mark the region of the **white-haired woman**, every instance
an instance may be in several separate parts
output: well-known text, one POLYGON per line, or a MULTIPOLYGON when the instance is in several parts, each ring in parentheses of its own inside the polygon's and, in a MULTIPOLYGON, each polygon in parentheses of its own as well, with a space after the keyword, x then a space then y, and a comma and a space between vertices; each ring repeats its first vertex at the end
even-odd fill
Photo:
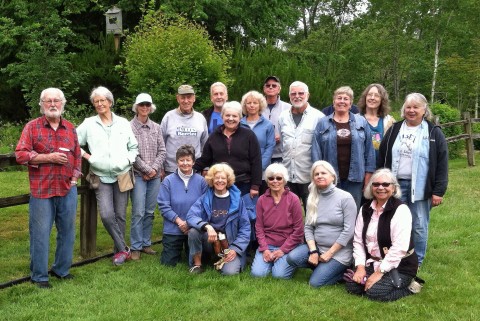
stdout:
POLYGON ((341 279, 345 271, 351 263, 353 246, 352 242, 357 211, 355 202, 351 194, 336 187, 337 179, 336 173, 332 165, 325 161, 317 161, 312 166, 311 172, 312 182, 309 187, 310 192, 308 197, 305 230, 306 245, 302 245, 290 252, 287 258, 288 263, 295 267, 309 267, 313 269, 309 284, 313 287, 318 287, 335 284, 341 279))
POLYGON ((356 267, 355 272, 350 270, 345 275, 347 291, 354 294, 365 295, 372 300, 387 301, 393 301, 419 291, 419 286, 414 279, 418 268, 418 259, 415 253, 412 231, 412 216, 408 207, 400 200, 401 194, 401 188, 392 172, 387 169, 379 169, 372 176, 364 192, 365 199, 370 199, 362 206, 355 225, 354 248, 353 255, 356 267))
POLYGON ((399 182, 402 192, 402 199, 408 206, 412 214, 415 249, 421 266, 426 253, 428 235, 429 215, 432 206, 437 206, 441 204, 448 185, 448 148, 446 140, 441 128, 430 122, 431 114, 426 98, 420 93, 410 93, 406 98, 401 110, 401 116, 404 120, 395 123, 386 134, 381 143, 379 153, 378 167, 390 168, 399 182))
POLYGON ((130 122, 133 132, 138 142, 139 153, 136 158, 134 165, 135 181, 135 185, 131 194, 132 204, 131 227, 130 236, 132 256, 132 260, 136 260, 140 259, 140 252, 152 255, 156 254, 151 245, 151 236, 157 197, 160 187, 160 176, 165 158, 166 152, 160 125, 154 122, 149 118, 149 114, 153 113, 156 109, 151 96, 146 93, 142 93, 137 96, 132 108, 135 113, 135 117, 130 122))
POLYGON ((224 104, 221 114, 224 124, 216 128, 208 138, 203 149, 201 157, 196 160, 194 167, 195 172, 201 171, 214 164, 224 162, 228 163, 233 169, 236 177, 235 184, 240 190, 242 196, 249 193, 252 198, 258 195, 262 177, 262 164, 260 148, 257 138, 254 132, 239 125, 242 114, 242 108, 240 102, 232 101, 224 104))
MULTIPOLYGON (((267 103, 265 97, 260 93, 256 91, 248 91, 242 98, 241 103, 243 114, 245 115, 241 120, 241 124, 247 128, 250 128, 255 134, 258 140, 260 147, 262 159, 262 171, 264 172, 269 164, 270 165, 274 147, 275 147, 275 133, 273 125, 270 121, 262 116, 262 112, 266 109, 267 103)), ((260 195, 264 193, 267 187, 264 174, 262 177, 262 185, 260 189, 260 195)))
POLYGON ((251 272, 252 276, 259 277, 264 277, 271 273, 274 278, 281 278, 286 279, 291 278, 295 269, 286 262, 287 254, 298 246, 303 242, 304 235, 303 226, 303 216, 301 204, 297 195, 290 191, 286 185, 288 181, 288 172, 284 165, 275 163, 268 166, 265 172, 268 188, 264 194, 260 196, 256 206, 256 220, 255 227, 257 239, 259 246, 256 252, 252 265, 251 272))
POLYGON ((91 92, 90 99, 95 108, 97 115, 85 119, 77 129, 78 138, 81 146, 88 146, 90 154, 82 150, 82 155, 90 164, 90 180, 95 190, 99 211, 103 224, 113 240, 115 254, 113 260, 113 265, 121 265, 131 257, 131 252, 125 241, 126 217, 126 209, 128 201, 128 191, 121 191, 118 180, 128 174, 138 154, 138 143, 127 119, 116 115, 110 110, 115 102, 112 94, 106 87, 97 87, 91 92))

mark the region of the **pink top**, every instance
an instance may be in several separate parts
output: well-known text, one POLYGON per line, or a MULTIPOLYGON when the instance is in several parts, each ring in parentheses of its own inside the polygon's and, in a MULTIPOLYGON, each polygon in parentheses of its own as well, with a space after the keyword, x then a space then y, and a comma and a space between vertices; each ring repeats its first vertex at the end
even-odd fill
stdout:
MULTIPOLYGON (((362 265, 368 266, 373 262, 375 271, 380 269, 387 272, 398 267, 402 258, 406 255, 409 247, 412 224, 412 218, 411 213, 406 204, 402 204, 396 210, 391 222, 391 235, 392 245, 386 254, 384 259, 380 261, 376 261, 372 259, 366 260, 366 256, 365 249, 362 238, 362 233, 364 225, 363 217, 361 208, 356 222, 353 246, 353 255, 355 262, 355 266, 362 265)), ((376 207, 377 201, 373 200, 371 204, 373 212, 366 234, 366 247, 368 252, 372 256, 381 258, 381 250, 378 243, 377 237, 378 221, 384 210, 384 206, 377 212, 376 207)))

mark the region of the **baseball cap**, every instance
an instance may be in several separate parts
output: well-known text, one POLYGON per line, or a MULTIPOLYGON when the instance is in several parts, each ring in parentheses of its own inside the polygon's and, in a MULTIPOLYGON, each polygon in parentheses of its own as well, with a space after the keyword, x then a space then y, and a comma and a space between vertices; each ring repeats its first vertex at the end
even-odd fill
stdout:
POLYGON ((271 75, 269 76, 265 79, 264 84, 268 82, 268 80, 273 80, 279 83, 280 83, 280 79, 277 76, 271 75))
POLYGON ((178 89, 178 94, 182 95, 185 94, 195 94, 193 87, 189 85, 180 85, 178 89))
POLYGON ((136 98, 135 103, 136 105, 144 102, 153 103, 152 98, 149 94, 145 93, 140 93, 136 98))

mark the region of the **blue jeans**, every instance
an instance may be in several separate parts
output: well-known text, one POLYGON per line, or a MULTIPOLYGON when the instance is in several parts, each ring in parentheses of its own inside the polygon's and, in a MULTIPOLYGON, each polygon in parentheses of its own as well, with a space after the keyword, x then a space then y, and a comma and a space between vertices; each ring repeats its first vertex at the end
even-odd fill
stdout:
POLYGON ((362 182, 354 182, 350 181, 347 179, 343 180, 339 180, 337 187, 341 189, 350 193, 354 199, 355 202, 357 207, 357 213, 360 208, 361 205, 362 193, 364 183, 362 182))
POLYGON ((411 195, 411 180, 399 180, 400 188, 401 186, 402 195, 401 199, 410 209, 412 216, 412 227, 415 250, 418 257, 419 267, 422 263, 426 254, 428 234, 429 217, 431 206, 431 199, 423 200, 416 200, 412 204, 411 195))
POLYGON ((126 218, 126 210, 128 202, 128 192, 120 192, 118 182, 110 183, 104 183, 100 182, 98 187, 95 191, 99 211, 102 222, 105 228, 114 241, 114 252, 117 253, 121 251, 125 251, 127 247, 125 240, 126 218))
MULTIPOLYGON (((190 228, 188 235, 189 255, 189 261, 191 266, 193 263, 193 256, 200 253, 201 254, 204 252, 212 256, 214 255, 213 247, 211 243, 208 243, 208 236, 207 232, 201 232, 194 228, 190 228)), ((220 272, 224 275, 232 275, 239 274, 241 270, 242 266, 242 261, 238 253, 233 261, 224 264, 220 272)), ((221 258, 215 258, 216 261, 221 258)))
POLYGON ((151 246, 151 236, 153 225, 154 215, 154 211, 156 207, 156 201, 161 183, 159 177, 148 181, 144 181, 141 176, 135 176, 135 186, 131 193, 132 206, 131 227, 130 237, 131 249, 139 251, 144 247, 148 247, 151 246))
MULTIPOLYGON (((255 277, 266 277, 270 273, 272 273, 272 277, 277 278, 286 279, 290 279, 295 271, 295 268, 289 265, 287 261, 287 256, 286 254, 280 258, 275 262, 265 262, 263 259, 263 254, 257 249, 252 265, 251 270, 251 275, 255 277)), ((272 252, 280 248, 273 246, 269 245, 269 250, 272 252)))
POLYGON ((52 270, 58 275, 65 276, 69 273, 72 261, 75 238, 75 223, 77 204, 77 187, 73 185, 65 196, 57 196, 49 198, 36 198, 30 195, 29 208, 29 218, 30 252, 31 259, 30 268, 32 281, 37 282, 48 281, 48 267, 50 236, 51 231, 54 221, 57 230, 55 260, 52 266, 52 270))
MULTIPOLYGON (((336 283, 342 279, 344 273, 348 267, 332 258, 326 263, 319 262, 317 266, 313 270, 312 274, 310 278, 309 283, 312 287, 319 287, 327 285, 332 285, 336 283)), ((309 249, 306 244, 302 244, 290 252, 287 257, 287 262, 295 268, 314 268, 308 263, 309 253, 308 255, 309 249)))

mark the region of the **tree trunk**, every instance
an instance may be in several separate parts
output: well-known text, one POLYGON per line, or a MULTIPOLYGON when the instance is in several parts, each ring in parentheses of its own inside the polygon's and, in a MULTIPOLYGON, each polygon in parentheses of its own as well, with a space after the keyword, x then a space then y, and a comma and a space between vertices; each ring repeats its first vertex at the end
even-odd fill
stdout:
POLYGON ((432 83, 431 96, 431 102, 429 103, 433 104, 435 100, 436 79, 438 68, 438 64, 440 47, 440 43, 438 39, 436 39, 436 43, 434 61, 434 66, 432 83))

